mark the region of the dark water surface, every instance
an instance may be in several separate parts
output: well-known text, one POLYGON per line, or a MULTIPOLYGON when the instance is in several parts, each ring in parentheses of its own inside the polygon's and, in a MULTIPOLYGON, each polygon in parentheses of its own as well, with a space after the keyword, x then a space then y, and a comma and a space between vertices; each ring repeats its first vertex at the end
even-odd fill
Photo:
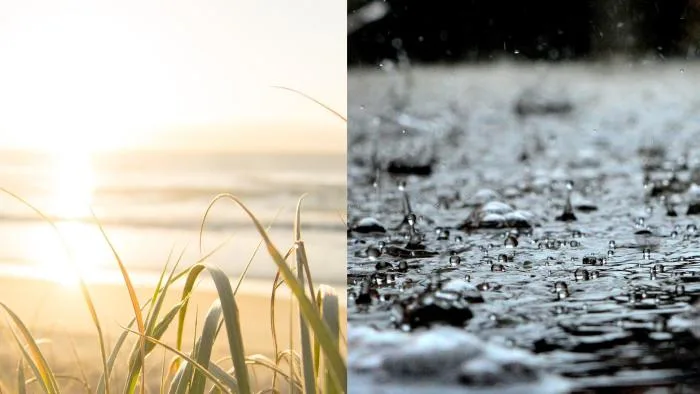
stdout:
POLYGON ((696 301, 700 295, 700 199, 700 139, 700 66, 686 63, 638 65, 574 65, 539 67, 502 65, 485 67, 412 69, 409 76, 381 71, 354 71, 349 74, 348 211, 350 228, 348 242, 349 363, 352 393, 435 392, 559 392, 686 392, 699 392, 700 345, 696 301))

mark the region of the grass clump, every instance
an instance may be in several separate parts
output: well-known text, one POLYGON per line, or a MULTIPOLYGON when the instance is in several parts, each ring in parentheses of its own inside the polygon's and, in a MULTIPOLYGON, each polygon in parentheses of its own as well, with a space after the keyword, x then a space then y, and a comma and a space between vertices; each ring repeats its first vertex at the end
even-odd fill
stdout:
MULTIPOLYGON (((81 291, 94 325, 100 348, 101 374, 93 389, 85 376, 62 375, 53 370, 40 346, 41 340, 33 336, 27 326, 11 308, 0 300, 0 307, 8 317, 9 330, 21 353, 14 382, 0 380, 0 392, 32 392, 57 393, 70 392, 59 383, 64 381, 79 382, 84 391, 101 394, 122 393, 146 393, 153 382, 147 383, 145 370, 156 350, 170 354, 170 362, 163 362, 159 381, 160 393, 238 393, 242 394, 287 392, 310 394, 333 394, 347 392, 347 378, 344 354, 346 345, 341 334, 339 297, 333 288, 325 285, 314 286, 309 268, 304 241, 301 236, 301 199, 297 206, 292 244, 283 254, 271 240, 268 231, 242 202, 232 194, 220 194, 207 208, 200 233, 200 245, 206 217, 213 205, 221 200, 231 201, 245 213, 262 239, 258 247, 264 247, 277 269, 277 275, 271 287, 270 306, 274 357, 246 354, 236 294, 252 259, 234 287, 230 279, 219 267, 207 263, 208 257, 215 253, 215 249, 184 269, 178 269, 182 254, 171 268, 164 268, 150 298, 141 303, 125 266, 101 225, 95 220, 119 267, 133 310, 133 319, 124 325, 115 343, 108 347, 90 290, 83 278, 79 277, 81 291), (217 296, 206 312, 201 329, 194 317, 195 333, 190 349, 186 350, 185 325, 193 322, 188 310, 195 287, 205 274, 213 282, 217 296), (297 331, 300 344, 294 344, 295 335, 291 335, 287 349, 280 350, 275 322, 277 292, 285 285, 292 293, 293 314, 290 318, 290 332, 297 331), (262 386, 252 378, 253 366, 268 370, 272 378, 262 386), (227 356, 220 360, 211 359, 217 338, 227 342, 227 356), (127 359, 124 376, 114 377, 120 357, 127 359), (180 289, 180 293, 174 305, 167 305, 166 296, 180 289), (174 344, 164 340, 165 333, 176 331, 174 344), (134 342, 131 350, 127 348, 129 338, 134 342)), ((53 222, 30 204, 11 192, 1 190, 27 205, 51 225, 60 236, 60 232, 53 222)))

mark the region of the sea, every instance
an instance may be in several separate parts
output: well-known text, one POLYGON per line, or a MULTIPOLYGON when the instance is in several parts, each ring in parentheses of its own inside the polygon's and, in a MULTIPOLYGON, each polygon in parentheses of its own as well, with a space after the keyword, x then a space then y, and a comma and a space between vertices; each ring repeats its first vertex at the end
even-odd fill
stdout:
POLYGON ((303 154, 140 151, 93 153, 77 150, 47 153, 21 151, 4 151, 0 156, 0 275, 40 278, 71 284, 77 283, 78 273, 89 282, 108 282, 123 281, 118 269, 117 255, 137 284, 154 285, 163 270, 181 270, 199 261, 220 267, 233 278, 239 278, 250 260, 246 281, 271 282, 276 272, 276 266, 263 246, 256 252, 261 238, 244 211, 228 198, 220 199, 207 210, 216 196, 227 193, 241 200, 268 229, 275 245, 283 255, 293 246, 295 211, 301 197, 301 229, 314 282, 344 286, 346 269, 346 159, 344 154, 303 154), (104 228, 104 236, 97 223, 104 228))

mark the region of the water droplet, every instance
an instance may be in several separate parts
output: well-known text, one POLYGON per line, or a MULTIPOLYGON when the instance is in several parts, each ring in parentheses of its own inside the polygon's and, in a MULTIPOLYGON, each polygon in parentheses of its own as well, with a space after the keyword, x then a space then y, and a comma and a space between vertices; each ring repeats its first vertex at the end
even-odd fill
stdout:
POLYGON ((408 263, 405 261, 400 261, 397 268, 399 272, 404 272, 404 273, 408 271, 408 263))
POLYGON ((572 238, 581 238, 582 236, 582 235, 581 231, 577 230, 573 230, 572 233, 572 238))
POLYGON ((454 237, 454 242, 457 243, 463 243, 463 237, 458 235, 454 237))
POLYGON ((408 224, 412 227, 415 226, 416 222, 417 219, 415 214, 411 213, 410 213, 406 216, 406 220, 408 224))
POLYGON ((438 240, 448 240, 450 235, 450 232, 446 229, 441 229, 441 230, 437 237, 438 240))
POLYGON ((635 225, 638 227, 644 227, 645 222, 645 218, 643 217, 637 217, 635 220, 635 225))
POLYGON ((380 257, 382 253, 380 249, 374 246, 369 246, 366 251, 367 257, 371 260, 375 260, 379 257, 380 257))
POLYGON ((501 263, 509 262, 508 261, 508 256, 505 254, 500 254, 498 257, 498 261, 501 263))
POLYGON ((393 268, 392 264, 388 262, 379 262, 375 265, 375 269, 378 271, 380 271, 387 270, 393 268))
POLYGON ((574 275, 576 280, 586 280, 586 281, 590 279, 590 277, 589 272, 585 269, 579 268, 575 270, 574 275))
POLYGON ((686 228, 686 232, 691 235, 694 235, 697 231, 697 226, 694 224, 688 224, 686 228))
POLYGON ((491 265, 491 271, 494 272, 503 272, 505 271, 505 267, 503 264, 495 263, 491 265))
POLYGON ((685 294, 685 287, 682 285, 676 285, 674 291, 677 296, 681 296, 685 294))
POLYGON ((404 180, 402 180, 398 182, 398 190, 401 191, 405 191, 406 187, 406 181, 404 180))
POLYGON ((471 280, 471 276, 468 274, 466 274, 464 278, 465 281, 470 282, 471 280))
POLYGON ((592 279, 596 279, 600 276, 600 272, 598 270, 594 270, 590 272, 590 278, 592 279))
POLYGON ((664 265, 662 264, 655 264, 653 267, 653 271, 657 273, 663 273, 665 269, 664 265))
POLYGON ((568 285, 563 281, 559 281, 554 284, 555 293, 556 292, 562 292, 560 291, 568 292, 568 285))
POLYGON ((451 267, 455 267, 460 265, 461 264, 461 260, 460 256, 456 255, 452 255, 449 259, 449 263, 451 267))
POLYGON ((610 258, 611 257, 614 255, 614 250, 610 249, 612 250, 608 250, 607 254, 610 258))
POLYGON ((614 249, 616 248, 616 244, 615 240, 610 240, 609 243, 609 249, 614 249))
POLYGON ((579 247, 580 245, 580 243, 579 242, 575 240, 571 240, 570 243, 570 247, 579 247))
POLYGON ((674 230, 674 231, 671 232, 670 235, 671 238, 677 238, 678 236, 678 232, 674 230))
POLYGON ((567 180, 565 185, 567 190, 568 191, 569 191, 573 190, 574 184, 573 180, 567 180))
POLYGON ((650 260, 651 256, 651 252, 650 249, 644 249, 643 252, 643 259, 646 260, 650 260))
POLYGON ((504 242, 504 246, 507 248, 513 248, 518 246, 518 242, 517 238, 513 235, 508 235, 504 242))

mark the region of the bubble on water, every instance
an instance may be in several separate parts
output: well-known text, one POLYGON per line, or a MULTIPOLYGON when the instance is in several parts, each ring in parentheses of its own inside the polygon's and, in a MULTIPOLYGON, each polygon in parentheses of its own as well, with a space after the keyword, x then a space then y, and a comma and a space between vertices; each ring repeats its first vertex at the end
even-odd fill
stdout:
POLYGON ((579 242, 575 240, 571 240, 569 244, 570 244, 570 247, 579 247, 580 245, 580 243, 579 242))
POLYGON ((678 232, 674 230, 674 231, 671 232, 670 235, 671 238, 677 238, 678 236, 678 232))
POLYGON ((574 182, 571 180, 567 180, 565 184, 567 191, 572 191, 574 186, 574 182))
POLYGON ((404 273, 408 271, 408 263, 405 261, 400 261, 397 266, 397 270, 400 272, 404 273))
POLYGON ((697 226, 694 224, 688 224, 686 228, 686 233, 692 235, 694 235, 697 231, 697 226))
POLYGON ((607 255, 610 257, 612 257, 614 254, 615 253, 614 250, 610 249, 612 250, 608 250, 607 255))
POLYGON ((616 248, 616 244, 615 240, 610 240, 608 244, 609 248, 610 249, 614 249, 616 248))
POLYGON ((674 292, 677 296, 681 296, 685 294, 685 286, 680 284, 675 286, 674 292))
POLYGON ((406 221, 411 227, 415 226, 417 219, 416 215, 414 213, 410 213, 406 215, 406 221))
POLYGON ((664 265, 659 263, 660 264, 655 264, 652 269, 653 269, 654 272, 658 273, 662 273, 666 270, 665 269, 664 265))
POLYGON ((513 235, 508 235, 505 240, 504 242, 504 246, 507 248, 513 248, 518 246, 518 242, 517 238, 513 235))
POLYGON ((566 296, 568 296, 568 285, 563 281, 557 281, 554 285, 554 291, 557 293, 566 293, 566 296))
POLYGON ((577 230, 573 230, 571 235, 573 239, 574 238, 581 238, 582 236, 582 235, 581 231, 577 230))
POLYGON ((454 237, 454 242, 459 244, 463 243, 463 237, 458 235, 454 237))
POLYGON ((487 291, 491 289, 492 287, 490 283, 488 282, 483 282, 477 285, 477 289, 480 291, 487 291))
POLYGON ((643 259, 646 260, 650 260, 651 256, 651 250, 646 248, 643 251, 643 259))
POLYGON ((491 265, 491 271, 494 272, 503 272, 505 271, 505 267, 503 264, 495 263, 491 265))
POLYGON ((379 262, 375 265, 375 269, 378 271, 382 271, 387 270, 393 268, 392 264, 388 262, 382 261, 383 262, 379 262))
POLYGON ((448 240, 450 235, 450 234, 449 230, 445 229, 441 229, 441 230, 437 237, 438 240, 448 240))
POLYGON ((397 186, 399 191, 405 191, 407 185, 405 180, 400 180, 402 181, 399 181, 397 186))
POLYGON ((461 264, 461 260, 460 256, 456 255, 452 255, 449 259, 449 265, 452 267, 456 267, 460 265, 461 264))
POLYGON ((644 227, 645 223, 645 218, 643 217, 637 217, 635 220, 635 225, 640 228, 644 227))
POLYGON ((590 277, 589 273, 586 269, 580 268, 579 268, 575 270, 574 275, 575 279, 578 280, 584 280, 586 281, 590 279, 590 277))
POLYGON ((377 258, 381 256, 382 252, 380 249, 374 246, 369 246, 366 251, 366 253, 367 257, 371 260, 376 260, 377 258))
POLYGON ((498 257, 498 262, 503 263, 508 262, 508 256, 505 254, 500 254, 498 257))
POLYGON ((443 228, 441 227, 436 227, 435 230, 435 234, 438 235, 443 231, 443 228))
POLYGON ((464 278, 465 281, 470 282, 471 280, 471 276, 468 274, 466 274, 464 278))
POLYGON ((533 264, 533 262, 529 260, 527 260, 522 263, 523 268, 528 269, 532 268, 533 264))
POLYGON ((590 278, 592 279, 596 279, 600 276, 600 272, 598 270, 594 270, 590 272, 590 278))

